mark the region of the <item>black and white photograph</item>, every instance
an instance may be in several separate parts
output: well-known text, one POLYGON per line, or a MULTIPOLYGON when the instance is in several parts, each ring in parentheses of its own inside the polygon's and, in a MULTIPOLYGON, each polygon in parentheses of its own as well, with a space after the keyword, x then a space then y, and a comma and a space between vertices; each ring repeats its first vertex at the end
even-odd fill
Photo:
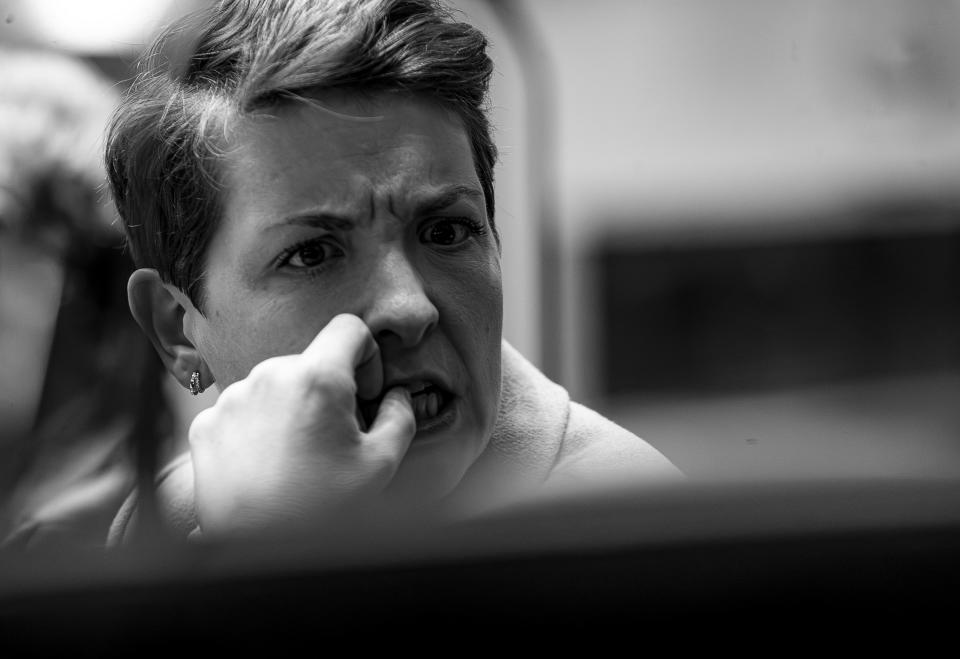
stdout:
POLYGON ((605 656, 623 652, 870 652, 902 646, 913 656, 933 654, 960 613, 960 0, 0 0, 0 656, 295 656, 384 650, 436 655, 537 650, 605 656))

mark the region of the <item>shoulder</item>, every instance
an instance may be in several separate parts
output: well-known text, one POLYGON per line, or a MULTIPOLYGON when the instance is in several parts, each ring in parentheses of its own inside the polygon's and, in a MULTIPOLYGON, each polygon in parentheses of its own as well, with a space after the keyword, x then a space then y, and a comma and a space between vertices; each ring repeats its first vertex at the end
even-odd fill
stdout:
MULTIPOLYGON (((159 472, 155 481, 156 506, 165 527, 176 536, 186 537, 197 527, 197 518, 194 499, 194 477, 192 463, 188 452, 177 457, 159 472)), ((114 518, 109 531, 107 541, 108 546, 118 546, 129 542, 135 533, 141 515, 142 497, 139 490, 134 490, 127 498, 114 518)))
POLYGON ((633 433, 593 410, 572 400, 564 388, 549 379, 504 340, 502 352, 503 370, 500 417, 493 441, 514 447, 511 456, 515 462, 522 456, 534 453, 538 459, 529 462, 546 467, 542 474, 548 485, 560 482, 609 484, 611 480, 622 479, 632 482, 655 482, 682 479, 682 473, 656 448, 633 433))
POLYGON ((592 482, 607 484, 611 482, 652 483, 677 480, 683 478, 682 472, 656 448, 633 433, 584 405, 571 401, 561 449, 549 480, 555 482, 592 482))

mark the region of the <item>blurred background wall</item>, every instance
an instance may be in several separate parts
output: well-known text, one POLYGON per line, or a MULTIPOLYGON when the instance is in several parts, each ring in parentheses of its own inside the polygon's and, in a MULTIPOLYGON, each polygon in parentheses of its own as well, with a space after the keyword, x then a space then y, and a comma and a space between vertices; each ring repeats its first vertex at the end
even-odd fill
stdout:
MULTIPOLYGON (((497 175, 497 220, 503 235, 505 336, 578 398, 604 411, 654 444, 694 477, 954 476, 960 474, 958 304, 956 294, 960 214, 960 0, 600 0, 459 0, 454 4, 489 35, 496 64, 492 111, 502 158, 497 175)), ((92 2, 0 0, 0 42, 27 42, 72 53, 124 86, 137 51, 159 24, 203 4, 203 0, 92 2)), ((182 426, 217 395, 212 391, 194 400, 170 382, 182 426)))
POLYGON ((563 1, 525 3, 541 32, 555 75, 557 228, 562 259, 562 378, 575 395, 592 403, 657 445, 693 475, 955 475, 958 467, 958 299, 956 293, 960 178, 960 4, 951 1, 705 0, 582 3, 563 1))

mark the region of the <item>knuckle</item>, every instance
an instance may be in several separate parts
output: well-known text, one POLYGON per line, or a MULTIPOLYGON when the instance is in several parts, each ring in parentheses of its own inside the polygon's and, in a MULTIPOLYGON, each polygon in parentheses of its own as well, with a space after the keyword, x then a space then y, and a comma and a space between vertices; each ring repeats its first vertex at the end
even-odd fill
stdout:
POLYGON ((353 397, 356 393, 356 385, 352 373, 347 373, 339 369, 330 367, 324 367, 317 370, 313 377, 310 378, 310 390, 320 395, 332 397, 348 396, 353 397))
POLYGON ((211 432, 215 425, 215 417, 216 413, 213 408, 207 408, 197 414, 188 429, 188 441, 191 446, 202 444, 210 437, 211 432))
POLYGON ((248 392, 251 387, 251 382, 245 379, 233 383, 229 386, 222 390, 214 407, 209 409, 209 411, 220 410, 234 410, 243 405, 243 401, 248 397, 248 392))
POLYGON ((287 370, 287 363, 288 359, 285 357, 270 357, 254 365, 247 376, 244 381, 254 382, 254 383, 265 380, 272 380, 287 370))

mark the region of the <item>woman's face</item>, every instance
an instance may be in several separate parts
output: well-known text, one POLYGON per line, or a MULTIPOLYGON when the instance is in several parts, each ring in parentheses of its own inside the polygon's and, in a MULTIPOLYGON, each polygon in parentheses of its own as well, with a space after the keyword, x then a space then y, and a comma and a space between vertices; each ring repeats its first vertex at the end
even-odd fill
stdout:
POLYGON ((204 315, 188 305, 183 326, 222 388, 246 376, 253 366, 269 357, 301 352, 335 314, 352 313, 365 321, 380 347, 385 383, 412 381, 436 386, 443 394, 413 398, 419 429, 394 481, 397 486, 440 496, 451 490, 487 444, 495 421, 499 399, 502 302, 499 250, 487 214, 466 131, 458 119, 427 101, 384 95, 361 99, 344 93, 326 93, 313 104, 294 104, 272 111, 270 116, 245 120, 233 134, 226 162, 225 214, 207 254, 204 315))

